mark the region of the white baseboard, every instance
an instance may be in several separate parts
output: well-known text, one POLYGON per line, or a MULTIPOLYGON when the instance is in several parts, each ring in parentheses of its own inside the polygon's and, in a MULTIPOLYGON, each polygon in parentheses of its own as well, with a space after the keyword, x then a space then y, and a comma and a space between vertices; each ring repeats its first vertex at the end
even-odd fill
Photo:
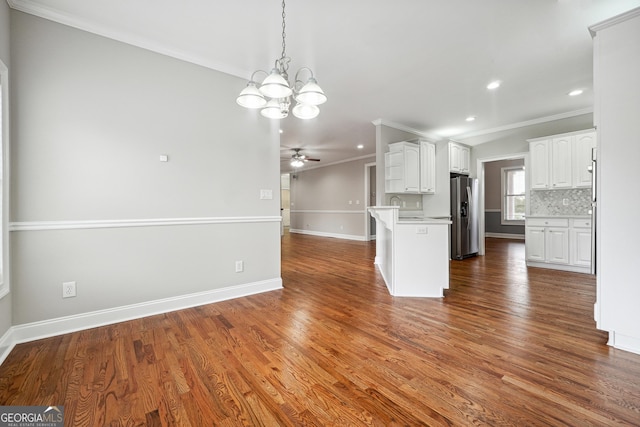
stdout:
POLYGON ((342 239, 351 240, 364 241, 366 240, 364 236, 352 235, 332 233, 315 231, 308 230, 294 229, 290 229, 289 232, 292 233, 310 235, 322 237, 326 237, 342 239))
POLYGON ((516 234, 500 233, 485 232, 485 237, 495 238, 514 239, 521 240, 525 240, 525 235, 520 234, 516 234))
POLYGON ((564 264, 557 264, 541 262, 527 261, 526 263, 527 267, 533 267, 550 269, 557 270, 567 271, 571 272, 587 274, 591 274, 590 267, 585 267, 575 266, 564 264))
POLYGON ((620 334, 613 331, 609 331, 609 340, 607 344, 617 349, 628 351, 636 354, 640 354, 640 338, 620 334))
POLYGON ((96 311, 14 326, 9 329, 0 339, 0 365, 16 344, 97 327, 193 307, 275 290, 282 288, 282 278, 275 278, 267 280, 239 285, 208 291, 168 298, 103 310, 96 311))

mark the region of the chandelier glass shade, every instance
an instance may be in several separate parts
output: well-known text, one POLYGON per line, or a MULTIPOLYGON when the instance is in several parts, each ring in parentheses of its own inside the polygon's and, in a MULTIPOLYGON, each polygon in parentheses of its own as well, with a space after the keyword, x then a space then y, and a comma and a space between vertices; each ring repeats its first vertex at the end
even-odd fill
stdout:
POLYGON ((293 86, 288 81, 288 70, 291 59, 286 55, 285 10, 285 0, 282 1, 282 53, 280 58, 275 61, 275 66, 269 74, 262 70, 255 71, 246 86, 235 100, 240 106, 251 109, 261 109, 262 116, 274 119, 282 119, 288 116, 291 104, 295 102, 292 112, 295 117, 302 119, 311 119, 317 117, 320 111, 318 105, 325 103, 327 98, 314 76, 312 70, 305 66, 296 72, 293 86), (253 79, 257 73, 263 73, 267 75, 260 85, 253 79), (300 79, 300 74, 309 73, 309 78, 304 81, 300 79))

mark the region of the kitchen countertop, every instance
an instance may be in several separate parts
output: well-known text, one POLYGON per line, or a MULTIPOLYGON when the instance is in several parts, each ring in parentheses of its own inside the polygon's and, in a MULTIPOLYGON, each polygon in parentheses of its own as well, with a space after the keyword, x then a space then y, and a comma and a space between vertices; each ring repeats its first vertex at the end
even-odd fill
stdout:
POLYGON ((534 215, 527 215, 524 219, 531 218, 562 218, 573 219, 571 218, 587 219, 591 218, 591 215, 587 214, 583 215, 546 215, 536 214, 534 215))

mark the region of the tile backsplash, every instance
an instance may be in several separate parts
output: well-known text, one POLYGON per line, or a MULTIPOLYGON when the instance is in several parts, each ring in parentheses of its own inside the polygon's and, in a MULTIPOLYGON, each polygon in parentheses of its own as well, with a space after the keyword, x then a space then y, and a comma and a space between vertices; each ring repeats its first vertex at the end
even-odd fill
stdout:
POLYGON ((559 215, 588 215, 588 212, 591 208, 591 188, 582 188, 578 189, 552 190, 536 190, 532 189, 530 192, 530 215, 548 215, 552 216, 559 215), (563 205, 563 200, 567 200, 567 205, 563 205))

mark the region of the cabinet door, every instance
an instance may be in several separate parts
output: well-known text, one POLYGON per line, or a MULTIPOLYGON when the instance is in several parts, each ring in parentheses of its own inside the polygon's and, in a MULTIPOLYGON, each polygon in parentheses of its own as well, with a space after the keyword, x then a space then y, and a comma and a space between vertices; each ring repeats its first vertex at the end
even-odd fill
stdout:
POLYGON ((592 161, 592 149, 596 147, 596 132, 589 132, 589 133, 575 136, 573 148, 573 185, 576 187, 591 187, 592 183, 592 176, 588 169, 591 165, 592 161))
POLYGON ((545 189, 549 187, 549 170, 548 166, 549 162, 549 144, 547 140, 542 141, 530 142, 530 172, 529 177, 530 181, 530 188, 537 189, 545 189))
POLYGON ((525 232, 525 240, 527 259, 532 261, 545 262, 545 227, 526 227, 525 232))
POLYGON ((569 264, 569 234, 567 228, 547 228, 545 239, 545 243, 546 261, 550 263, 569 264))
POLYGON ((457 145, 450 142, 449 147, 449 168, 450 172, 460 172, 460 146, 457 145))
POLYGON ((570 188, 572 185, 572 149, 572 137, 562 137, 558 138, 553 138, 551 146, 551 188, 570 188))
POLYGON ((462 173, 468 174, 470 170, 470 149, 467 147, 460 147, 459 166, 461 174, 462 173))
POLYGON ((571 261, 572 265, 590 267, 591 263, 591 230, 587 228, 575 228, 571 230, 571 261))
POLYGON ((423 141, 420 141, 420 193, 433 194, 435 193, 435 144, 423 141))
POLYGON ((404 152, 404 183, 406 192, 419 192, 420 186, 420 154, 419 145, 411 146, 406 145, 403 150, 404 152))

